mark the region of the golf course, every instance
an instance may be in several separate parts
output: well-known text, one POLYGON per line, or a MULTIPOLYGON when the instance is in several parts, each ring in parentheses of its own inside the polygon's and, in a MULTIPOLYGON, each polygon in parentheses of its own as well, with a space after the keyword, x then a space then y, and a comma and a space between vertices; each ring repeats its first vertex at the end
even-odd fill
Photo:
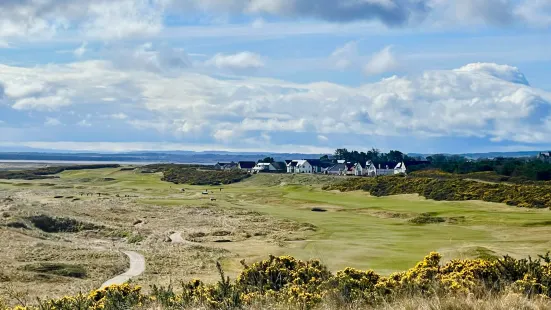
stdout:
POLYGON ((122 167, 63 171, 56 178, 33 180, 0 180, 0 245, 11 250, 0 253, 0 276, 11 288, 0 292, 7 299, 18 293, 30 297, 51 297, 99 288, 106 281, 123 273, 130 266, 124 251, 132 251, 144 257, 146 270, 132 278, 133 283, 146 287, 152 284, 167 285, 176 281, 200 278, 206 281, 217 279, 216 262, 220 262, 227 274, 233 277, 242 269, 240 261, 255 262, 272 255, 290 255, 303 260, 318 259, 332 271, 350 267, 366 270, 371 269, 384 275, 409 268, 433 250, 442 253, 444 261, 457 258, 493 258, 507 254, 519 258, 545 253, 551 248, 551 212, 547 209, 530 209, 479 201, 448 202, 428 200, 417 195, 402 195, 374 197, 363 191, 342 192, 323 190, 322 186, 341 182, 345 177, 313 175, 258 174, 234 184, 213 186, 178 184, 162 181, 162 173, 144 173, 140 168, 122 167), (75 269, 82 271, 67 276, 67 272, 75 269))

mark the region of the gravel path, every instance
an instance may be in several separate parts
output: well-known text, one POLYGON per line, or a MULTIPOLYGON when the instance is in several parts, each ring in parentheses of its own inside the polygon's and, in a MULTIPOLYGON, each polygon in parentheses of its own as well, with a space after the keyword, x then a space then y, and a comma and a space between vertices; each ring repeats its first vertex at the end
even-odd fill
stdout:
POLYGON ((145 261, 144 257, 140 254, 135 252, 129 251, 123 251, 123 253, 129 257, 130 261, 130 266, 128 270, 124 273, 113 278, 105 282, 101 287, 102 288, 115 284, 119 285, 125 283, 132 278, 141 275, 145 270, 145 261))

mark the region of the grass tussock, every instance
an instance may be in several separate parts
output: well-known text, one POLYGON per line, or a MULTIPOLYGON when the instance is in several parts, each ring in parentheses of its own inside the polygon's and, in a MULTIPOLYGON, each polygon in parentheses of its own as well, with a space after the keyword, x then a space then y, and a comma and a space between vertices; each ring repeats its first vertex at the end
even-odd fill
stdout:
POLYGON ((244 269, 234 281, 225 275, 220 264, 216 265, 220 277, 217 283, 208 284, 198 280, 180 283, 179 288, 152 286, 149 293, 144 293, 141 287, 128 285, 112 286, 105 289, 93 291, 87 295, 82 294, 39 302, 36 308, 30 307, 24 309, 203 309, 405 309, 549 309, 551 292, 551 257, 547 254, 537 259, 515 259, 507 256, 496 260, 475 259, 465 260, 453 260, 442 265, 439 253, 431 253, 411 269, 386 276, 382 276, 371 270, 364 271, 351 268, 346 268, 334 274, 317 260, 301 261, 289 256, 271 257, 265 260, 249 265, 242 262, 244 269))

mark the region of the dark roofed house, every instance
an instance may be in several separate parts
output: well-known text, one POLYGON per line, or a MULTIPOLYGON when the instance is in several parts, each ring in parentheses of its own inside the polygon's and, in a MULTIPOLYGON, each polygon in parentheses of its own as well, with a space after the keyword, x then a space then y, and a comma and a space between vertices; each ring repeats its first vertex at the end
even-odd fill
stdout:
POLYGON ((282 173, 286 172, 286 163, 284 162, 273 162, 272 165, 276 170, 277 172, 282 173))
POLYGON ((238 168, 238 164, 234 162, 230 162, 232 163, 225 164, 222 168, 222 170, 229 170, 238 168))
POLYGON ((321 160, 317 159, 305 159, 312 167, 312 173, 322 173, 323 168, 324 165, 321 160))
POLYGON ((337 175, 342 175, 344 174, 346 169, 346 165, 343 163, 338 163, 338 164, 325 168, 323 171, 324 174, 337 175))
POLYGON ((229 164, 230 163, 223 163, 219 162, 215 164, 214 167, 216 170, 220 170, 224 169, 225 166, 229 164))
POLYGON ((239 161, 237 165, 237 168, 243 171, 250 172, 252 172, 253 168, 256 166, 256 162, 246 161, 239 161))
POLYGON ((546 162, 551 162, 551 152, 540 152, 537 157, 540 160, 546 162))

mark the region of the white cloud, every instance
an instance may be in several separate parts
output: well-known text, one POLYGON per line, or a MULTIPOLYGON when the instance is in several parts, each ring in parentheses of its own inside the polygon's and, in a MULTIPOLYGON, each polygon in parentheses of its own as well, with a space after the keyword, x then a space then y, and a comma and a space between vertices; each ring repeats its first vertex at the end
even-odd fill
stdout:
POLYGON ((87 49, 87 42, 83 42, 78 48, 73 51, 73 54, 77 57, 81 57, 86 53, 87 49))
POLYGON ((61 121, 55 118, 47 117, 45 122, 44 123, 45 126, 58 126, 62 125, 61 121))
POLYGON ((397 69, 399 64, 392 52, 392 46, 387 46, 380 51, 372 55, 371 59, 367 63, 364 68, 364 72, 368 75, 376 75, 388 72, 397 69))
POLYGON ((80 121, 76 124, 79 126, 84 127, 91 127, 92 125, 88 120, 84 119, 80 121))
POLYGON ((224 143, 226 148, 251 146, 252 141, 266 141, 268 135, 272 144, 281 143, 282 137, 297 139, 293 144, 311 143, 329 136, 346 137, 353 135, 365 137, 482 137, 499 141, 512 141, 524 143, 542 143, 551 141, 551 94, 523 83, 518 68, 493 64, 470 64, 455 70, 426 71, 418 76, 400 77, 396 76, 356 87, 348 87, 326 82, 302 84, 272 79, 247 77, 227 79, 218 79, 202 74, 183 71, 171 77, 141 70, 132 71, 116 69, 110 63, 86 61, 72 64, 39 66, 32 68, 0 66, 0 84, 6 88, 4 103, 15 109, 40 110, 58 109, 61 113, 76 110, 82 125, 90 125, 89 119, 81 116, 92 111, 98 115, 116 115, 122 119, 131 112, 133 118, 137 115, 140 119, 126 118, 126 122, 116 122, 120 126, 128 126, 129 131, 143 130, 144 135, 156 132, 158 139, 176 139, 198 143, 224 143), (35 85, 21 92, 15 85, 35 85), (117 103, 105 102, 102 98, 115 98, 117 103))
POLYGON ((358 41, 352 41, 347 43, 343 46, 338 48, 331 54, 330 59, 332 60, 334 67, 340 70, 347 69, 354 66, 359 62, 358 45, 358 41))
POLYGON ((520 72, 518 68, 506 65, 499 65, 491 63, 472 63, 474 64, 469 64, 458 69, 455 71, 462 72, 467 72, 484 74, 488 74, 497 78, 514 83, 529 85, 529 84, 525 76, 520 72))
POLYGON ((122 113, 115 113, 117 114, 112 114, 107 116, 112 119, 123 120, 127 119, 129 117, 126 114, 122 113))
POLYGON ((266 21, 262 18, 256 18, 251 25, 252 27, 256 29, 260 29, 264 27, 266 23, 266 21))
POLYGON ((327 142, 329 140, 326 136, 322 135, 318 135, 317 137, 319 141, 323 142, 327 142))
POLYGON ((551 26, 551 1, 547 0, 527 0, 521 5, 520 5, 514 9, 514 13, 518 16, 524 21, 529 24, 540 27, 547 27, 551 26))
POLYGON ((226 69, 239 71, 244 70, 258 69, 264 67, 264 62, 261 56, 255 53, 246 51, 235 54, 228 55, 224 54, 218 54, 206 62, 207 66, 208 65, 214 66, 220 69, 226 69))
POLYGON ((115 47, 105 50, 106 58, 111 59, 117 68, 133 70, 141 70, 150 71, 158 73, 166 73, 177 72, 183 69, 193 66, 187 54, 183 49, 170 47, 166 45, 157 46, 151 43, 145 43, 135 48, 119 47, 115 47))

